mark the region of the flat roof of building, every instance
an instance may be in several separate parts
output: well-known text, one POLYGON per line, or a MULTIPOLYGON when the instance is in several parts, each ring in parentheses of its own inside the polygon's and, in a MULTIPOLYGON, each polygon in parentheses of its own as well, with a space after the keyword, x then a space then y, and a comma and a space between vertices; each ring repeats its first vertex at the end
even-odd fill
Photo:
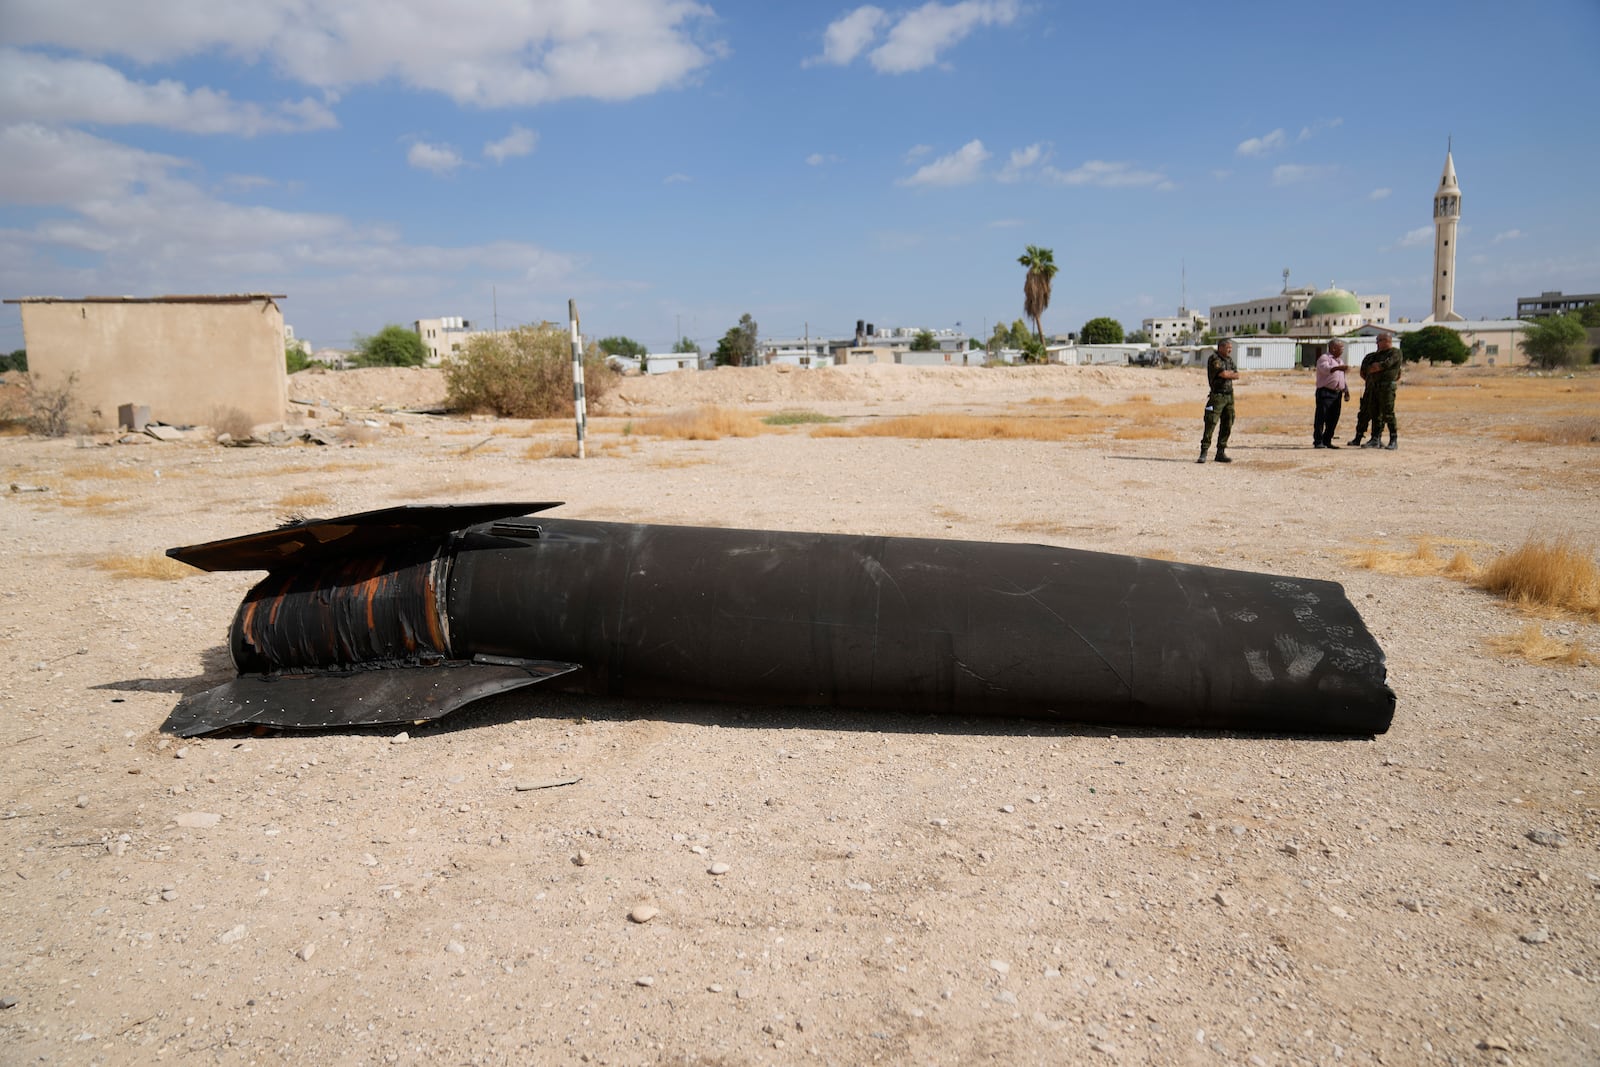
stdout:
POLYGON ((186 303, 209 304, 244 303, 266 300, 286 299, 286 294, 258 293, 243 293, 239 294, 217 294, 169 295, 149 297, 123 296, 90 296, 75 298, 66 298, 47 296, 8 298, 4 300, 5 304, 62 303, 186 303))

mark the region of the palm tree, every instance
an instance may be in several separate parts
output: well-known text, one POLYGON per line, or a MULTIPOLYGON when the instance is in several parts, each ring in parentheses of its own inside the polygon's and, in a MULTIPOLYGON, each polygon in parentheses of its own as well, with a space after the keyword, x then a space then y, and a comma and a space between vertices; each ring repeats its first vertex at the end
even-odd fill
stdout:
POLYGON ((1040 319, 1050 301, 1052 280, 1058 269, 1053 260, 1053 250, 1029 244, 1018 262, 1027 269, 1024 287, 1024 311, 1033 320, 1040 343, 1045 344, 1040 319))

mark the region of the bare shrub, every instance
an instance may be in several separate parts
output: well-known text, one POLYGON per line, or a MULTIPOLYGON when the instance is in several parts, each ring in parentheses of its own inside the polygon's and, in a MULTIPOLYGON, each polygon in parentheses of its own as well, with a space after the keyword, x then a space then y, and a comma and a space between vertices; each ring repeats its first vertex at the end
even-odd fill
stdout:
POLYGON ((219 437, 225 434, 235 441, 248 441, 254 433, 254 424, 249 415, 237 407, 231 406, 223 407, 219 406, 211 411, 211 427, 219 437))
POLYGON ((76 403, 75 388, 78 378, 77 372, 72 372, 60 386, 46 387, 38 385, 30 375, 26 389, 27 418, 26 422, 29 432, 49 437, 63 437, 70 431, 70 414, 76 403))
MULTIPOLYGON (((574 414, 571 350, 569 334, 549 323, 524 327, 510 332, 477 337, 469 341, 465 353, 444 363, 448 407, 459 412, 489 412, 505 418, 547 418, 574 414)), ((614 389, 619 375, 606 363, 602 351, 592 343, 585 348, 583 359, 586 401, 593 405, 614 389)))
POLYGON ((1491 561, 1477 578, 1475 584, 1486 590, 1503 596, 1513 604, 1526 610, 1555 610, 1572 612, 1600 619, 1600 567, 1595 563, 1592 546, 1580 545, 1567 535, 1558 535, 1550 539, 1531 537, 1521 545, 1491 561))

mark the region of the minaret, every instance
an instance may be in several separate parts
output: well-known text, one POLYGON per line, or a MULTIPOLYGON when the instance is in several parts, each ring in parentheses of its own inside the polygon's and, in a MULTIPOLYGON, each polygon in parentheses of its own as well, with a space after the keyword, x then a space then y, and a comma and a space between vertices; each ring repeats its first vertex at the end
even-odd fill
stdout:
POLYGON ((1433 322, 1464 321, 1454 310, 1456 243, 1461 203, 1461 194, 1457 180, 1451 152, 1447 146, 1447 155, 1440 184, 1433 201, 1436 232, 1434 256, 1433 295, 1430 313, 1424 321, 1433 322))

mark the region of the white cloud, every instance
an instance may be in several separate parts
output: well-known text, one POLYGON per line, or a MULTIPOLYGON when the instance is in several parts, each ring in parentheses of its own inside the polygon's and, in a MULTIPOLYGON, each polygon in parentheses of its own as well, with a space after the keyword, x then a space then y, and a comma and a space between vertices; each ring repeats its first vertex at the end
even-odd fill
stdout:
POLYGON ((939 63, 941 55, 981 27, 1011 25, 1021 10, 1016 0, 965 0, 947 5, 932 0, 895 18, 872 4, 859 7, 830 23, 824 33, 823 53, 806 61, 805 65, 828 64, 846 66, 864 54, 876 71, 894 74, 913 72, 939 63))
POLYGON ((812 153, 806 157, 805 162, 810 166, 814 167, 839 162, 839 157, 833 154, 817 153, 812 153))
POLYGON ((93 123, 101 125, 149 125, 193 133, 250 135, 334 128, 339 122, 325 104, 311 99, 282 102, 270 109, 251 103, 237 103, 225 93, 203 88, 192 89, 172 79, 152 83, 133 81, 111 66, 90 60, 52 57, 8 47, 0 47, 0 121, 19 120, 53 123, 93 123))
POLYGON ((1232 175, 1232 171, 1228 169, 1219 169, 1211 169, 1211 175, 1215 180, 1222 181, 1227 179, 1232 175))
POLYGON ((0 127, 0 158, 14 161, 27 160, 27 166, 0 166, 0 201, 15 204, 55 204, 114 199, 133 187, 163 178, 172 170, 183 166, 182 159, 143 151, 77 131, 48 127, 31 122, 0 127))
POLYGON ((1388 187, 1382 187, 1372 190, 1368 195, 1368 199, 1374 201, 1386 199, 1392 194, 1392 189, 1388 187))
POLYGON ((958 43, 979 27, 993 25, 1008 25, 1017 17, 1018 7, 1014 0, 966 0, 950 5, 929 2, 903 16, 889 32, 886 42, 872 52, 869 59, 875 69, 882 73, 904 73, 922 69, 937 62, 940 52, 958 43))
POLYGON ((1335 168, 1331 165, 1282 164, 1273 168, 1271 183, 1276 186, 1290 185, 1313 180, 1331 175, 1335 168))
POLYGON ((1282 148, 1288 142, 1285 132, 1282 128, 1278 128, 1261 137, 1253 137, 1245 140, 1238 144, 1235 151, 1239 156, 1260 156, 1282 148))
POLYGON ((1053 167, 1044 167, 1041 173, 1057 183, 1073 186, 1087 185, 1110 188, 1151 187, 1164 191, 1171 190, 1177 186, 1159 172, 1137 170, 1129 162, 1116 162, 1097 160, 1090 160, 1070 171, 1061 171, 1053 167))
POLYGON ((910 177, 900 180, 898 184, 909 186, 925 185, 946 186, 969 184, 977 180, 981 175, 982 164, 992 155, 984 148, 981 140, 974 139, 954 153, 939 158, 921 167, 910 177))
POLYGON ((504 163, 507 159, 528 156, 534 151, 538 141, 538 132, 514 124, 509 133, 499 140, 485 143, 482 154, 498 163, 504 163))
POLYGON ((679 172, 674 172, 666 176, 663 180, 663 184, 671 184, 690 183, 692 179, 689 175, 679 172))
POLYGON ((1336 128, 1342 125, 1343 120, 1340 116, 1330 119, 1319 119, 1308 126, 1302 127, 1297 140, 1303 142, 1308 140, 1317 133, 1323 130, 1336 128))
POLYGON ((882 9, 866 4, 831 22, 824 33, 824 46, 822 55, 804 61, 807 66, 823 63, 842 66, 854 61, 876 39, 878 32, 888 17, 882 9))
POLYGON ((931 145, 923 144, 918 144, 908 149, 904 157, 904 161, 909 163, 930 153, 934 150, 931 145))
POLYGON ((1003 182, 1015 182, 1024 177, 1026 172, 1048 157, 1043 143, 1036 143, 1019 150, 1013 150, 1010 154, 1008 161, 997 179, 1003 182))
POLYGON ((1519 229, 1512 229, 1496 234, 1490 241, 1490 245, 1497 245, 1507 241, 1517 240, 1525 236, 1519 229))
POLYGON ((77 131, 18 124, 0 128, 0 158, 29 160, 28 167, 0 167, 0 200, 44 207, 47 216, 25 228, 10 228, 0 236, 9 253, 0 258, 0 290, 11 293, 280 291, 296 298, 327 301, 331 315, 378 301, 401 305, 430 299, 465 274, 485 271, 553 289, 570 287, 579 266, 572 257, 527 243, 502 241, 459 247, 408 246, 393 227, 381 224, 358 225, 336 214, 288 211, 220 199, 184 176, 192 164, 175 157, 147 152, 77 131), (294 277, 316 277, 303 291, 290 286, 294 277))
POLYGON ((420 141, 413 142, 407 152, 407 163, 415 168, 429 171, 437 175, 448 174, 463 165, 463 160, 455 148, 445 145, 435 145, 420 141))
POLYGON ((1411 229, 1396 242, 1395 247, 1404 248, 1423 247, 1432 243, 1434 236, 1434 228, 1431 224, 1411 229))
POLYGON ((5 14, 7 43, 70 49, 90 54, 123 56, 147 65, 215 52, 246 63, 267 62, 281 74, 307 85, 327 89, 392 81, 478 106, 526 106, 572 97, 621 100, 680 86, 726 51, 719 42, 701 43, 696 36, 715 19, 711 8, 691 0, 618 0, 604 5, 584 2, 498 3, 493 0, 344 0, 337 4, 308 4, 300 0, 164 0, 160 4, 100 3, 95 0, 12 0, 5 14), (419 42, 425 42, 427 61, 418 61, 419 42))

